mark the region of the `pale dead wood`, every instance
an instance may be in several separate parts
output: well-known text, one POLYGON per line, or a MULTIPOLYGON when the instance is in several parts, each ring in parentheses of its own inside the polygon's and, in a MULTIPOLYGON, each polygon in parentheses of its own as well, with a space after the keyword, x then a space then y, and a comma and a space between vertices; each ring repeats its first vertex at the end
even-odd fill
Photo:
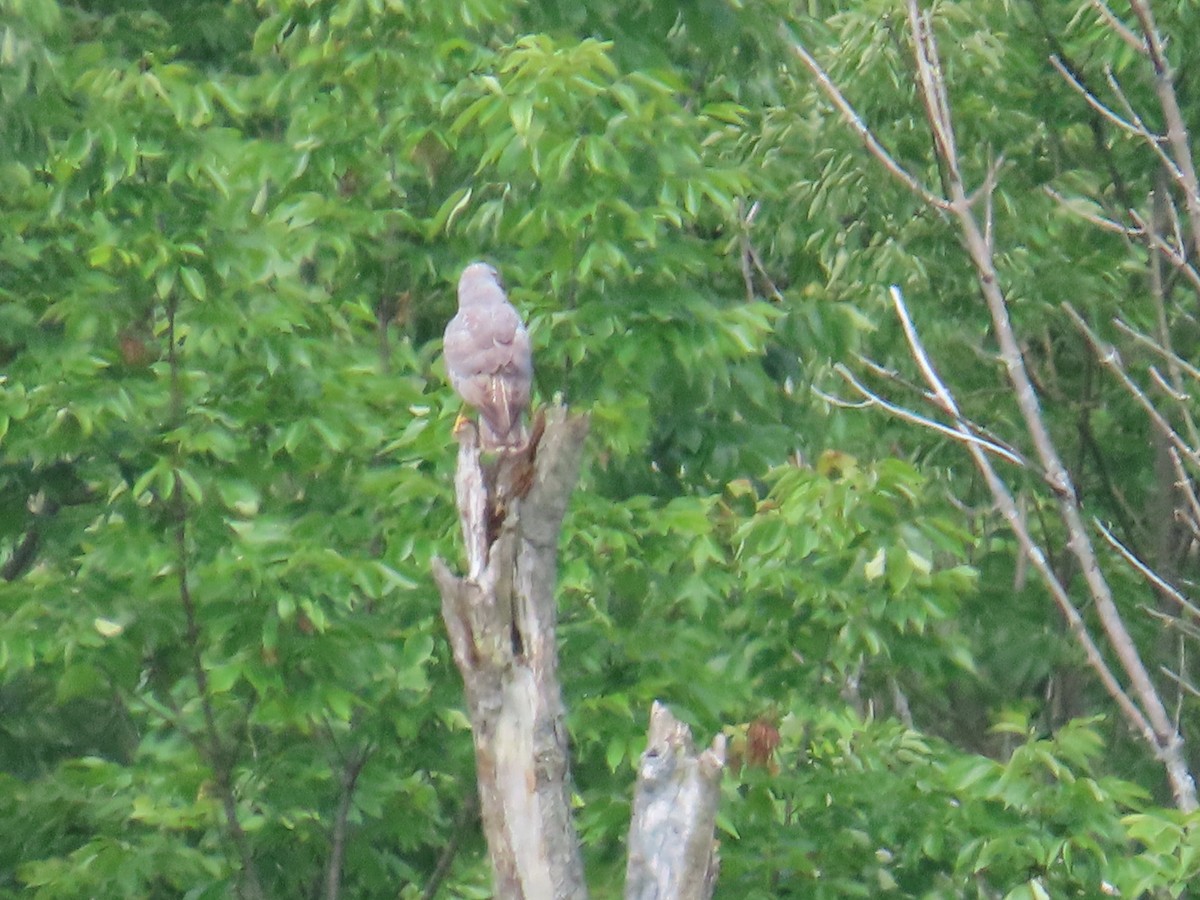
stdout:
POLYGON ((664 705, 655 702, 651 714, 647 748, 641 757, 630 832, 625 895, 626 900, 707 900, 712 896, 717 872, 717 844, 714 838, 715 819, 720 793, 720 781, 725 763, 725 737, 718 733, 709 748, 697 754, 689 728, 674 717, 664 705))
POLYGON ((461 428, 456 488, 467 556, 467 577, 456 577, 440 559, 434 559, 433 571, 442 599, 442 612, 456 663, 463 677, 475 748, 481 815, 495 877, 496 895, 507 900, 554 900, 587 897, 577 836, 570 815, 570 781, 564 713, 557 673, 555 586, 559 530, 576 477, 589 422, 557 406, 546 415, 544 433, 536 435, 527 448, 492 459, 481 458, 475 428, 461 428))

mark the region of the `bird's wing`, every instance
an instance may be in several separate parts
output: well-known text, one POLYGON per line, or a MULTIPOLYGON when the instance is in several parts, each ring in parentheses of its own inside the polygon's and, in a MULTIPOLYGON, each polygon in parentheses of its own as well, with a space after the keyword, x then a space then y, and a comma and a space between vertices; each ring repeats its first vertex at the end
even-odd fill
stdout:
POLYGON ((498 374, 510 368, 515 358, 528 353, 528 338, 514 309, 506 304, 500 308, 473 309, 461 312, 452 320, 446 331, 444 352, 455 361, 464 374, 498 374))

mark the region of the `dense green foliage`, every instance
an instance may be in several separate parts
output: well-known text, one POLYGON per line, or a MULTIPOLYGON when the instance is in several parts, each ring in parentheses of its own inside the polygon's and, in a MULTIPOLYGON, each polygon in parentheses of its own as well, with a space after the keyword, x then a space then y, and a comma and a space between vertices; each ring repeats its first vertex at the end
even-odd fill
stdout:
MULTIPOLYGON (((454 844, 441 896, 488 897, 489 872, 471 807, 474 757, 429 568, 433 555, 458 559, 451 426, 459 407, 440 370, 440 337, 461 265, 481 256, 497 262, 534 336, 537 392, 592 413, 590 450, 562 540, 560 652, 584 854, 596 896, 618 896, 634 769, 651 700, 664 700, 703 736, 726 730, 737 758, 724 787, 720 897, 1072 897, 1112 890, 1177 897, 1200 869, 1199 822, 1167 807, 1161 772, 1093 681, 957 448, 927 432, 825 403, 810 387, 840 390, 829 364, 864 354, 911 371, 886 298, 889 283, 905 286, 924 334, 970 413, 1002 434, 1015 419, 968 264, 952 231, 872 162, 796 65, 780 27, 805 37, 899 160, 937 184, 898 5, 890 0, 794 4, 348 0, 0 0, 0 816, 0 897, 228 897, 257 881, 266 897, 318 896, 336 858, 344 897, 419 897, 454 844)), ((1098 82, 1111 64, 1139 103, 1154 97, 1127 46, 1071 4, 957 0, 936 5, 963 145, 976 181, 1004 153, 994 219, 1015 318, 1034 354, 1052 425, 1096 514, 1120 521, 1131 547, 1154 542, 1158 480, 1137 407, 1103 378, 1057 303, 1153 329, 1142 251, 1059 209, 1049 194, 1147 196, 1157 163, 1133 138, 1106 131, 1045 60, 1057 51, 1098 82)), ((1200 40, 1200 17, 1189 3, 1160 4, 1175 61, 1200 40)), ((1108 559, 1135 627, 1154 647, 1150 592, 1108 559)), ((1194 66, 1179 78, 1195 129, 1194 66)), ((1184 734, 1200 739, 1191 699, 1183 707, 1184 734)), ((1024 488, 1033 515, 1045 500, 1032 477, 1024 488)))

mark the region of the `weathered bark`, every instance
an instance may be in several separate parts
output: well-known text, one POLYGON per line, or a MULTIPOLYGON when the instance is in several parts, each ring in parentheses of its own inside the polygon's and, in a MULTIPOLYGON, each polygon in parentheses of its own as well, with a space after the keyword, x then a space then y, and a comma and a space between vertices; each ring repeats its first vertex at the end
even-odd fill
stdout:
POLYGON ((720 780, 725 762, 725 739, 718 733, 709 749, 697 754, 688 727, 674 718, 665 706, 656 702, 651 712, 648 747, 641 758, 630 831, 625 896, 626 900, 708 900, 712 895, 717 875, 717 845, 714 835, 720 780))
POLYGON ((561 694, 557 677, 555 584, 558 538, 567 503, 576 481, 588 420, 556 406, 545 417, 544 432, 537 422, 528 449, 520 453, 481 459, 476 429, 461 428, 456 489, 467 554, 468 575, 455 577, 441 560, 434 559, 433 569, 455 661, 463 677, 474 740, 482 821, 495 876, 496 895, 507 900, 552 900, 587 897, 578 842, 570 814, 570 779, 561 694))

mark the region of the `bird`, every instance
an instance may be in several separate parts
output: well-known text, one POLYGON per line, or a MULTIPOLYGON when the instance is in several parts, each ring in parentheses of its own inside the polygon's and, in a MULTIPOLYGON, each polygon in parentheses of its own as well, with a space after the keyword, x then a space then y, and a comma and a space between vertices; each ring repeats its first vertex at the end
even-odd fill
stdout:
POLYGON ((452 386, 467 404, 478 411, 480 447, 484 450, 514 450, 523 447, 526 441, 523 417, 529 406, 533 371, 531 348, 528 333, 518 313, 508 300, 496 269, 486 262, 473 262, 463 270, 458 283, 458 311, 445 328, 443 350, 447 373, 452 386))

